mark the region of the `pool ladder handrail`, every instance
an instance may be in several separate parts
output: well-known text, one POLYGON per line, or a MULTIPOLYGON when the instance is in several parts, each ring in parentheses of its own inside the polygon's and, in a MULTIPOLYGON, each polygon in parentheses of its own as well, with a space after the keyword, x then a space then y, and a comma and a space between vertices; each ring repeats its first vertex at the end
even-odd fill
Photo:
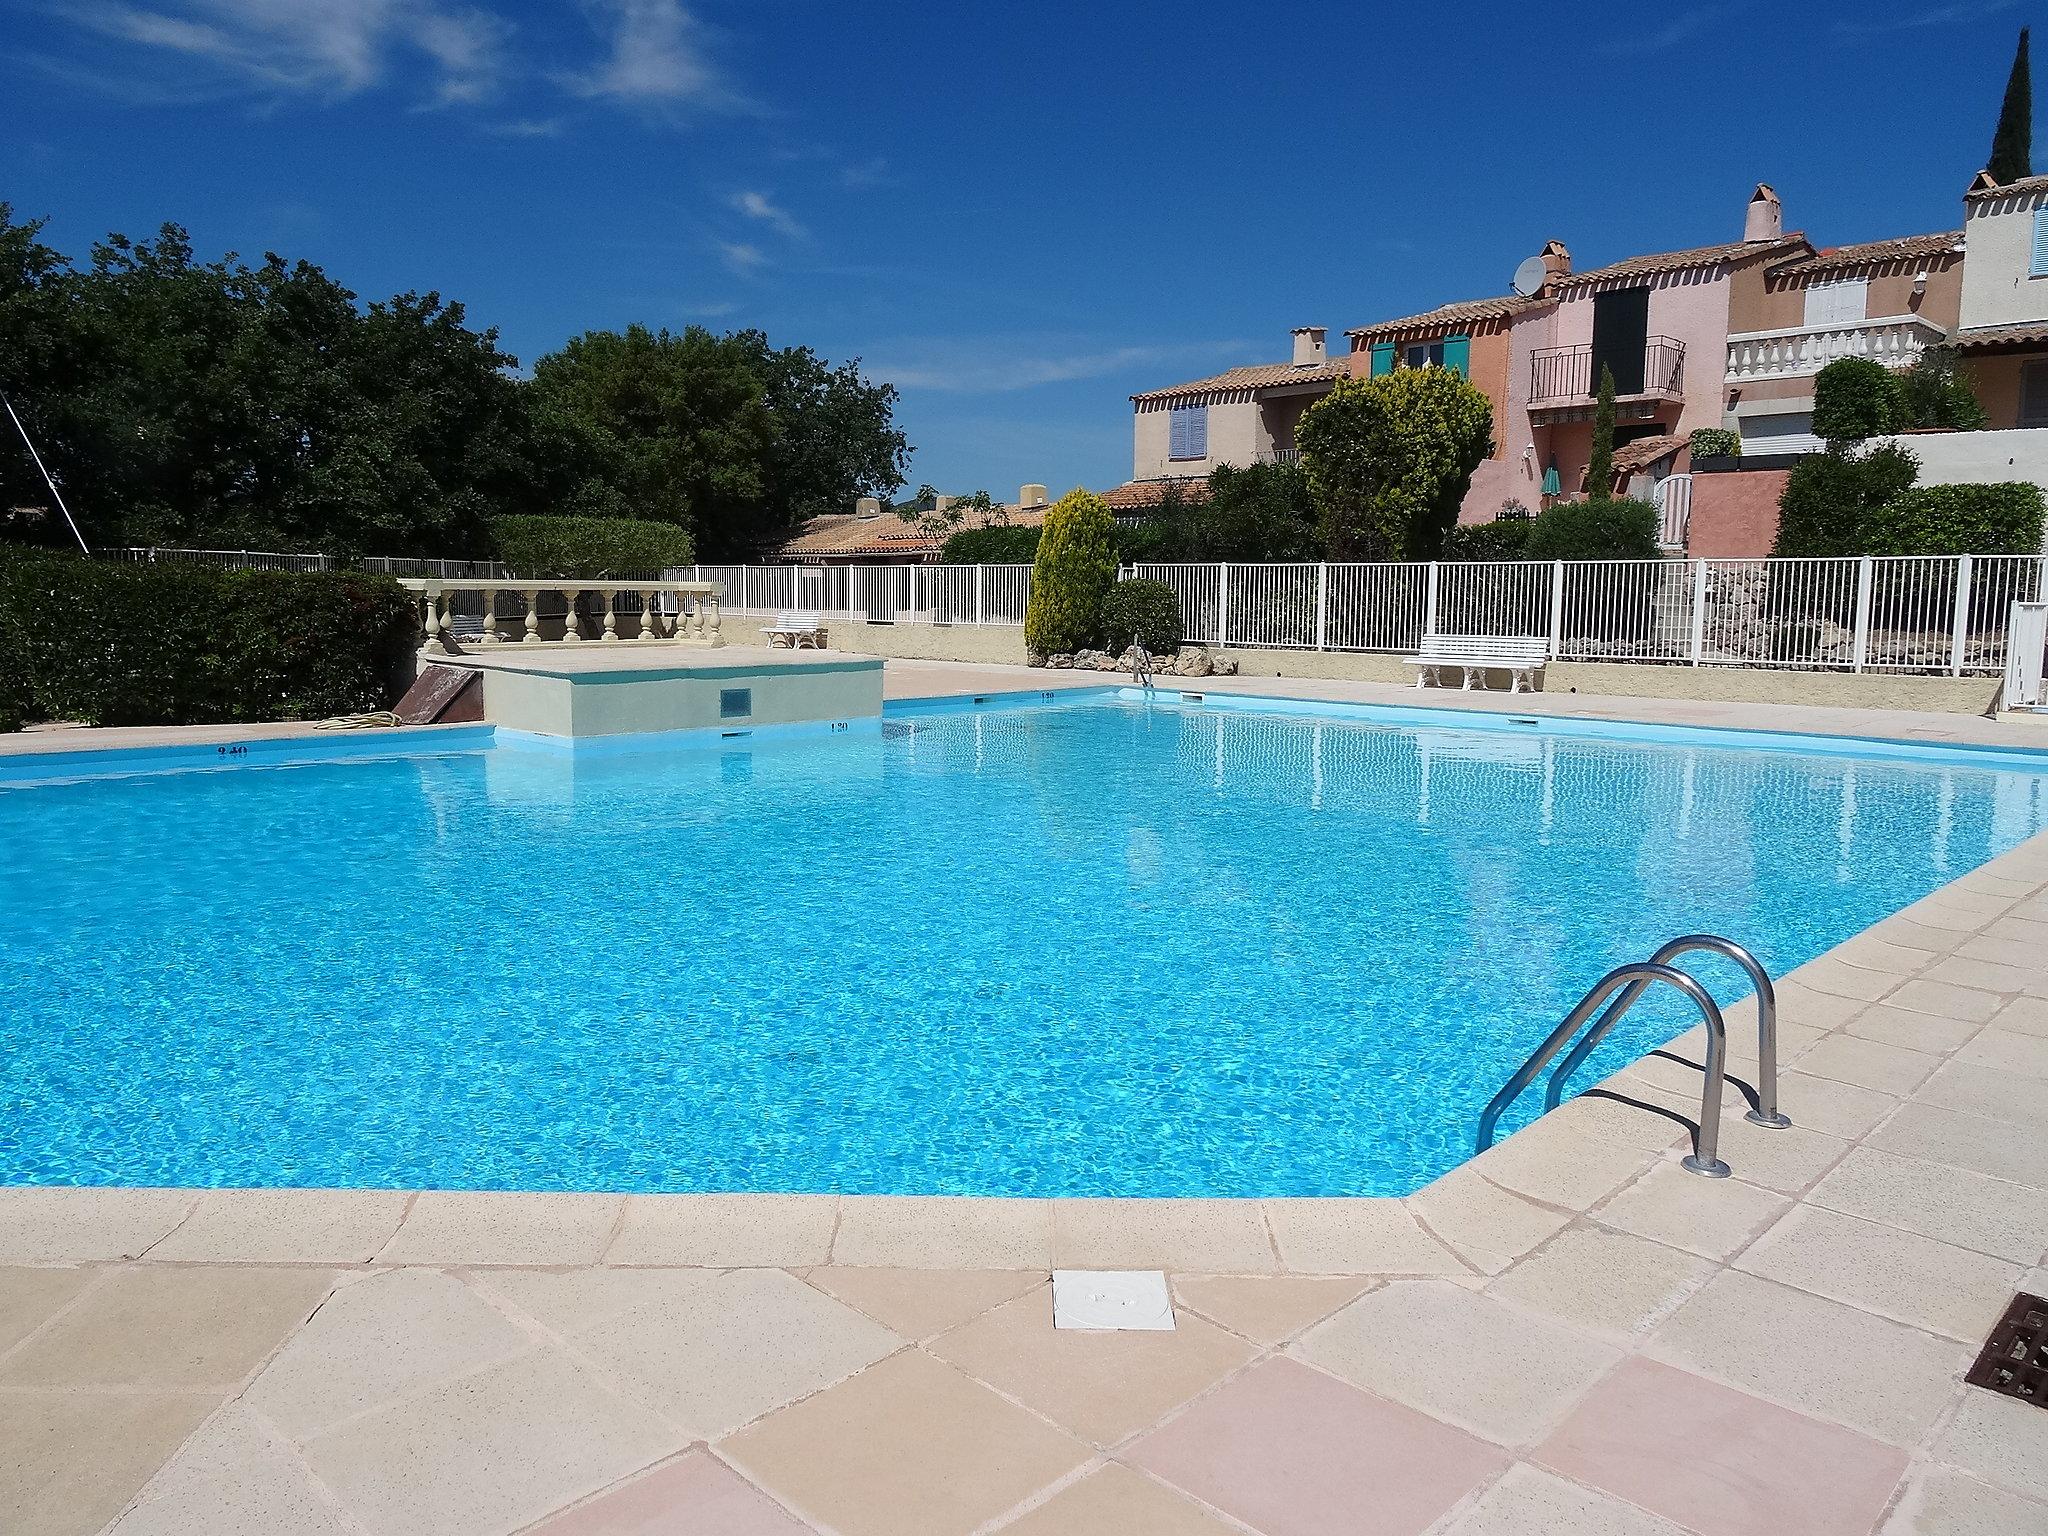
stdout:
POLYGON ((1686 1170, 1714 1178, 1729 1176, 1730 1167, 1718 1157, 1718 1138, 1726 1068, 1726 1025, 1717 1002, 1695 978, 1669 963, 1679 955, 1691 952, 1715 952, 1740 964, 1755 985, 1758 1008, 1759 1050, 1758 1103, 1745 1117, 1764 1128, 1786 1128, 1792 1123, 1777 1109, 1775 992, 1767 972, 1748 950, 1721 936, 1694 933, 1669 940, 1648 961, 1619 967, 1602 976, 1489 1103, 1478 1122, 1477 1151, 1491 1147, 1499 1118, 1602 1004, 1614 999, 1553 1073, 1545 1091, 1545 1113, 1557 1107, 1565 1081, 1653 984, 1661 982, 1677 989, 1699 1008, 1708 1036, 1699 1132, 1695 1150, 1682 1161, 1686 1170))
POLYGON ((1153 657, 1135 633, 1129 652, 1134 685, 1139 685, 1151 690, 1155 685, 1153 677, 1153 657))

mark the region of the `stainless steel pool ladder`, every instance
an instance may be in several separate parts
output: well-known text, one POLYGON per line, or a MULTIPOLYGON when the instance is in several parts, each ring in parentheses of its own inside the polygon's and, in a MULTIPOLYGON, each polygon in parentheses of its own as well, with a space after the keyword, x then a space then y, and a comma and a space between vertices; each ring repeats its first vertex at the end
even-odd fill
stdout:
POLYGON ((1153 678, 1153 657, 1135 634, 1129 651, 1134 684, 1150 689, 1155 686, 1153 678))
POLYGON ((1767 972, 1749 951, 1724 937, 1696 933, 1671 939, 1644 962, 1617 967, 1599 980, 1487 1105, 1478 1123, 1477 1149, 1482 1152, 1492 1145, 1500 1116, 1604 1003, 1608 1006, 1553 1072, 1545 1090, 1545 1113, 1558 1106, 1564 1084, 1614 1026, 1653 984, 1661 982, 1680 991, 1698 1007, 1708 1034, 1698 1140, 1694 1151, 1683 1160, 1684 1168, 1707 1177, 1727 1177, 1731 1168, 1718 1158, 1718 1139, 1726 1064, 1726 1025, 1718 1005, 1698 980, 1669 963, 1682 953, 1705 952, 1720 954, 1744 968, 1755 987, 1759 1031, 1757 1104, 1745 1118, 1765 1128, 1784 1128, 1792 1123, 1777 1109, 1775 992, 1767 972))

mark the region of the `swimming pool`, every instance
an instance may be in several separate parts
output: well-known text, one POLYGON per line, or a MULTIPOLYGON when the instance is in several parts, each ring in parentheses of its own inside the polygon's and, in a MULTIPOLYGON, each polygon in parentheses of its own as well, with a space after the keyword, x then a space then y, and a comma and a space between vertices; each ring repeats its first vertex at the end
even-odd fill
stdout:
MULTIPOLYGON (((1468 1157, 1477 1113, 1522 1057, 1602 971, 1681 931, 1726 932, 1782 973, 2048 825, 2048 760, 1550 721, 1106 692, 892 708, 880 727, 682 748, 658 739, 569 752, 471 734, 438 753, 0 784, 0 1183, 1210 1196, 1404 1194, 1468 1157)), ((1586 1085, 1689 1022, 1645 1005, 1580 1077, 1586 1085)), ((1725 1002, 1744 992, 1732 969, 1699 968, 1725 1002)))

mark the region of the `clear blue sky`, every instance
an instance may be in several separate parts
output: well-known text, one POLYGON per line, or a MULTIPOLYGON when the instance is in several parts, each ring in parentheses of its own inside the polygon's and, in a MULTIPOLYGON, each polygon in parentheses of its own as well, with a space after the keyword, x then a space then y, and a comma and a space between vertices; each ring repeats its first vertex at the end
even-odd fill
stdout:
POLYGON ((526 363, 581 329, 622 325, 758 327, 898 383, 918 481, 1011 494, 1021 480, 1106 487, 1129 475, 1129 393, 1284 353, 1291 325, 1346 327, 1504 288, 1516 262, 1557 236, 1584 267, 1633 253, 1736 238, 1752 183, 1776 185, 1791 224, 1825 245, 1958 226, 1961 190, 1985 158, 2018 25, 2040 19, 2040 5, 1906 0, 1671 6, 1482 0, 1443 5, 830 4, 809 0, 0 0, 0 193, 79 258, 98 234, 185 222, 202 253, 276 251, 315 261, 367 298, 416 287, 460 299, 526 363))

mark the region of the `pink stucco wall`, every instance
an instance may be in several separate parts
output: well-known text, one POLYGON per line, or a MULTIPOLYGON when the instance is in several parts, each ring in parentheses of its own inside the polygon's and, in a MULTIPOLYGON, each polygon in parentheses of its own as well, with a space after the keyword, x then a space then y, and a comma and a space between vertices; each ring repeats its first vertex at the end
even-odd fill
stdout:
POLYGON ((1504 501, 1517 500, 1532 513, 1540 511, 1542 474, 1546 460, 1541 451, 1524 455, 1524 449, 1539 441, 1527 415, 1532 352, 1551 345, 1553 310, 1547 307, 1518 314, 1510 322, 1503 395, 1496 403, 1495 433, 1502 451, 1479 466, 1460 510, 1461 523, 1485 523, 1497 517, 1504 501))
MULTIPOLYGON (((1720 426, 1723 413, 1721 397, 1732 285, 1726 265, 1659 275, 1642 281, 1651 288, 1647 330, 1651 336, 1668 336, 1686 345, 1683 412, 1671 429, 1683 434, 1702 426, 1720 426)), ((1554 311, 1551 346, 1591 345, 1596 292, 1587 289, 1568 291, 1554 311)), ((1625 280, 1611 286, 1632 287, 1640 284, 1625 280)))
POLYGON ((1747 559, 1768 557, 1775 539, 1779 520, 1778 502, 1790 473, 1784 470, 1695 474, 1693 481, 1687 553, 1697 559, 1747 559))

